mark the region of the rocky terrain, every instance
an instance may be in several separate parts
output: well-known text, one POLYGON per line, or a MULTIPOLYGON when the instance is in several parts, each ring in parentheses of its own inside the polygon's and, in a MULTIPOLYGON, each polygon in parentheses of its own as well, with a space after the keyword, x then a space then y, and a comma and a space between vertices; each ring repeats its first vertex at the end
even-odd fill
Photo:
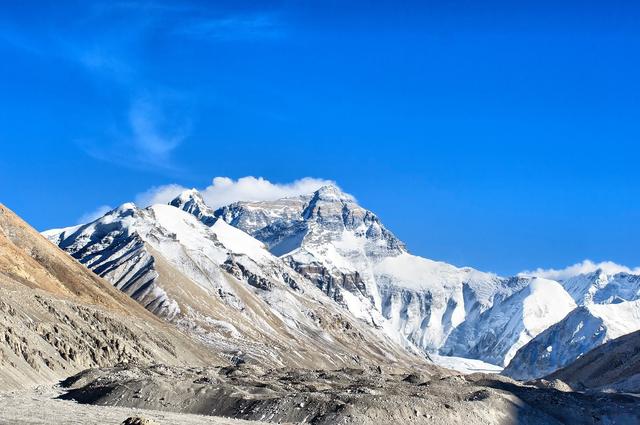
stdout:
POLYGON ((63 400, 58 397, 65 392, 56 387, 41 386, 33 389, 0 392, 0 424, 7 425, 49 425, 53 424, 76 425, 184 425, 258 425, 262 422, 237 420, 226 418, 133 408, 80 404, 71 400, 63 400), (140 419, 139 423, 132 419, 140 419))
POLYGON ((242 365, 218 368, 181 368, 160 366, 148 368, 116 368, 86 371, 65 381, 70 390, 64 397, 81 403, 185 412, 281 423, 348 424, 425 423, 464 424, 597 424, 604 423, 631 424, 640 421, 640 403, 632 396, 605 394, 589 395, 558 390, 562 385, 523 385, 496 375, 475 374, 463 376, 440 370, 391 370, 385 367, 368 369, 312 370, 283 368, 272 369, 242 365))
POLYGON ((548 379, 558 379, 564 381, 576 390, 582 391, 589 390, 640 394, 640 330, 608 342, 590 351, 566 367, 551 374, 548 379))
POLYGON ((223 360, 155 317, 131 299, 92 273, 49 242, 5 207, 0 204, 0 389, 20 388, 45 382, 52 382, 89 367, 110 366, 121 363, 149 364, 159 362, 170 364, 226 364, 223 360))

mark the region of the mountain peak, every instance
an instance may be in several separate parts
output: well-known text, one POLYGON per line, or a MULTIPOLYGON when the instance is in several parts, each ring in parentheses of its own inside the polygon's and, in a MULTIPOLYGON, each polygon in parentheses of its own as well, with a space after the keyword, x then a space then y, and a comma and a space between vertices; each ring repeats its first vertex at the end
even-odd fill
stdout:
POLYGON ((313 195, 314 198, 321 199, 327 201, 354 201, 354 197, 344 192, 337 186, 333 184, 329 184, 319 188, 313 195))
POLYGON ((194 188, 183 191, 168 204, 170 205, 183 210, 193 215, 206 225, 211 225, 215 222, 214 211, 206 203, 201 193, 194 188))
POLYGON ((175 203, 185 203, 191 201, 196 201, 200 202, 204 204, 204 200, 201 193, 195 188, 191 188, 183 191, 169 203, 172 205, 175 203))
POLYGON ((106 213, 105 216, 110 215, 114 215, 119 217, 123 217, 133 215, 137 210, 138 212, 138 207, 132 202, 127 202, 114 209, 106 213))

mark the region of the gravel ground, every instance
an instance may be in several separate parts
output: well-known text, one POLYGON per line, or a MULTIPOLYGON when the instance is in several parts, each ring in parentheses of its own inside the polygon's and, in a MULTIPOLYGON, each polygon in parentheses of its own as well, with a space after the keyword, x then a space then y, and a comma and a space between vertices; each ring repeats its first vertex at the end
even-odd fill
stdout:
POLYGON ((67 425, 119 425, 126 419, 133 416, 138 416, 150 419, 158 425, 259 425, 260 422, 229 419, 191 414, 186 414, 121 407, 101 406, 81 404, 73 401, 58 399, 62 392, 59 388, 42 386, 31 390, 0 392, 0 425, 42 425, 46 424, 67 425))
POLYGON ((640 423, 640 404, 636 398, 617 394, 585 394, 574 392, 561 381, 540 382, 524 384, 499 376, 487 374, 456 375, 449 373, 443 374, 434 369, 400 372, 388 371, 383 368, 371 369, 309 370, 285 368, 279 369, 263 369, 249 365, 202 368, 186 368, 157 365, 150 367, 125 367, 89 370, 64 381, 71 390, 63 397, 84 403, 211 415, 277 423, 311 423, 315 425, 352 424, 366 425, 395 424, 533 425, 572 424, 592 425, 640 423))

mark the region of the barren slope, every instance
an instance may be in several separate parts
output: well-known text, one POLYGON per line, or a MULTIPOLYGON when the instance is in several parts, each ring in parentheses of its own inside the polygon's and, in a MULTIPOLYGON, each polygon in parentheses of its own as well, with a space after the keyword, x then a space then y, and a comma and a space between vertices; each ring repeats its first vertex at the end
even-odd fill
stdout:
POLYGON ((546 379, 559 379, 565 382, 577 390, 595 389, 600 390, 609 390, 640 394, 640 330, 608 342, 590 351, 568 366, 553 373, 546 379))
POLYGON ((68 255, 50 243, 7 208, 0 204, 0 389, 17 388, 54 380, 87 368, 135 362, 145 364, 160 362, 171 364, 185 364, 224 363, 206 349, 155 317, 128 297, 78 263, 68 255))

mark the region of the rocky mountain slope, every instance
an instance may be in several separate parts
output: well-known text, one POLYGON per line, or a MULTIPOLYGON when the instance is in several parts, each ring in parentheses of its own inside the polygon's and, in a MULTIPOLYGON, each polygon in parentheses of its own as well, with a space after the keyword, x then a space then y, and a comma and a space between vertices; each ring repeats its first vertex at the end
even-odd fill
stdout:
POLYGON ((551 326, 518 351, 503 373, 516 379, 532 379, 546 375, 569 364, 591 350, 611 340, 640 329, 640 300, 615 304, 588 304, 575 309, 559 322, 551 326))
POLYGON ((120 363, 148 363, 163 362, 169 364, 225 364, 221 359, 153 316, 128 297, 92 273, 45 239, 8 209, 0 204, 0 389, 17 388, 52 381, 89 367, 110 366, 120 363))
MULTIPOLYGON (((370 363, 421 363, 423 359, 412 355, 367 325, 357 320, 329 299, 305 278, 267 250, 261 242, 220 220, 205 225, 193 215, 171 205, 156 205, 142 210, 131 204, 125 204, 92 223, 72 228, 46 232, 47 236, 81 262, 157 315, 176 325, 233 361, 246 361, 284 366, 315 367, 339 367, 370 363)), ((202 219, 203 206, 184 204, 184 208, 202 219)))
POLYGON ((323 291, 358 317, 380 327, 390 336, 409 346, 415 346, 427 352, 438 352, 451 356, 471 357, 500 365, 507 363, 515 351, 548 326, 560 319, 575 305, 558 284, 547 283, 560 298, 547 297, 542 289, 531 296, 530 279, 504 278, 467 268, 461 268, 411 255, 402 242, 384 227, 376 215, 358 205, 353 198, 333 186, 326 186, 307 196, 260 202, 239 202, 212 212, 197 194, 191 191, 176 198, 171 204, 189 211, 195 210, 202 223, 213 223, 217 217, 245 231, 265 243, 274 254, 279 255, 295 269, 310 279, 323 291), (506 317, 503 305, 508 305, 509 313, 506 317))
POLYGON ((551 374, 547 379, 559 379, 565 382, 578 391, 590 390, 611 391, 640 394, 640 330, 610 341, 590 351, 571 364, 551 374))

